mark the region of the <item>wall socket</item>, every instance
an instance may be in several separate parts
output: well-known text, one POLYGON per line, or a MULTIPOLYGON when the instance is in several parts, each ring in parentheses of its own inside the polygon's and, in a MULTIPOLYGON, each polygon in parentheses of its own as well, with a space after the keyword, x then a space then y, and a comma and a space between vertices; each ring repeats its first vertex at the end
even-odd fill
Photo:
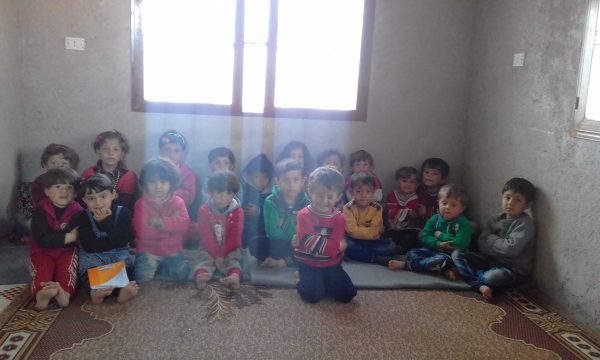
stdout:
POLYGON ((70 50, 84 51, 85 49, 85 39, 83 38, 69 37, 65 37, 65 49, 70 50))
POLYGON ((512 66, 515 67, 522 67, 524 66, 525 58, 525 53, 514 53, 513 56, 513 62, 512 66))

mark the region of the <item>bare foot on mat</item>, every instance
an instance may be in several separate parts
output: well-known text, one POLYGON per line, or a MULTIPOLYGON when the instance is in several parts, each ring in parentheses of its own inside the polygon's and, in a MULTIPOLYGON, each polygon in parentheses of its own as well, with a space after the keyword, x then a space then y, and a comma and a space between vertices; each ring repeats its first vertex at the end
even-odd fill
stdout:
POLYGON ((122 303, 126 302, 132 299, 138 294, 139 288, 138 284, 134 281, 130 281, 129 284, 120 290, 117 300, 117 302, 122 303))
POLYGON ((390 260, 388 264, 388 268, 392 270, 405 270, 406 268, 406 262, 398 260, 390 260))
POLYGON ((240 287, 240 278, 238 274, 234 273, 222 279, 223 284, 228 287, 232 289, 236 289, 240 287))
POLYGON ((91 302, 94 304, 101 304, 106 297, 112 294, 114 288, 110 287, 111 288, 99 289, 92 289, 90 293, 91 302))
POLYGON ((55 298, 59 306, 63 308, 69 305, 70 298, 70 294, 68 293, 57 283, 58 291, 58 293, 55 298))
POLYGON ((201 290, 205 289, 210 278, 210 275, 207 273, 202 273, 198 275, 197 275, 195 280, 196 286, 197 289, 201 290))
POLYGON ((448 279, 452 281, 457 281, 458 279, 458 275, 456 269, 449 269, 444 272, 444 276, 448 279))
POLYGON ((36 294, 36 302, 35 306, 37 310, 43 310, 47 308, 49 303, 51 299, 57 296, 58 290, 54 283, 42 283, 42 288, 36 294))
POLYGON ((493 295, 492 289, 489 287, 485 285, 482 285, 479 287, 479 291, 482 295, 484 299, 488 301, 492 299, 493 295))

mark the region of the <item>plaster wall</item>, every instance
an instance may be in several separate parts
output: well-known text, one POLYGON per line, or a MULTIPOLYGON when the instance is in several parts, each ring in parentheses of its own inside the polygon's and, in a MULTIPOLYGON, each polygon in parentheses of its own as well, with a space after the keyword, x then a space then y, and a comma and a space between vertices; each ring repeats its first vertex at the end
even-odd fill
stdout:
POLYGON ((548 1, 544 0, 514 0, 496 1, 486 0, 478 2, 474 29, 473 64, 465 155, 465 180, 470 194, 474 199, 472 213, 477 214, 481 220, 500 210, 500 193, 503 183, 511 177, 526 177, 538 187, 538 194, 533 210, 537 226, 537 254, 535 276, 539 288, 581 320, 598 327, 600 319, 600 265, 598 261, 600 238, 597 216, 598 205, 597 180, 600 176, 600 143, 575 139, 569 136, 569 130, 574 112, 581 47, 584 31, 587 1, 581 0, 548 1), (513 53, 526 52, 525 67, 511 67, 513 53))
POLYGON ((127 161, 130 168, 138 172, 144 160, 156 155, 158 136, 167 129, 174 128, 182 132, 191 142, 188 164, 203 177, 207 170, 207 153, 211 148, 222 145, 231 147, 242 165, 262 150, 272 157, 290 140, 305 141, 314 156, 325 149, 335 147, 346 153, 363 148, 371 152, 376 162, 376 171, 382 180, 386 191, 391 190, 395 168, 405 165, 418 166, 426 157, 441 156, 451 164, 453 179, 460 179, 462 171, 464 117, 467 106, 468 56, 472 23, 472 0, 439 1, 435 0, 377 0, 368 117, 367 122, 353 122, 287 119, 238 118, 136 113, 131 111, 130 70, 130 2, 113 0, 54 0, 50 1, 22 1, 19 5, 24 25, 18 29, 22 40, 23 104, 27 141, 22 146, 25 160, 22 167, 25 179, 33 179, 40 171, 38 158, 44 146, 51 142, 65 143, 74 147, 82 158, 80 169, 96 162, 90 144, 98 132, 109 129, 117 129, 129 137, 132 149, 127 161), (64 36, 82 37, 86 39, 86 50, 82 52, 64 50, 64 36))

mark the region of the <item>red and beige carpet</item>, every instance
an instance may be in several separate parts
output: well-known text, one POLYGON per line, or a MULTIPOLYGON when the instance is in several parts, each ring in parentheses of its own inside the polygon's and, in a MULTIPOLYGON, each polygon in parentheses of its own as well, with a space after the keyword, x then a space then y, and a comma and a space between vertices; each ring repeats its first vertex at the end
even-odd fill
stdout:
POLYGON ((303 303, 293 289, 273 289, 244 285, 234 294, 215 283, 200 294, 191 284, 174 284, 154 282, 141 287, 139 296, 132 302, 119 305, 111 298, 101 305, 91 305, 85 293, 80 292, 69 307, 62 309, 54 308, 39 312, 34 309, 28 287, 16 296, 12 293, 14 300, 0 315, 0 359, 154 359, 194 358, 243 359, 251 358, 270 359, 353 359, 376 358, 420 359, 437 358, 476 359, 600 359, 600 346, 595 333, 585 332, 522 291, 507 292, 492 303, 483 302, 478 294, 468 292, 431 290, 360 290, 355 300, 348 305, 325 301, 314 305, 303 303))

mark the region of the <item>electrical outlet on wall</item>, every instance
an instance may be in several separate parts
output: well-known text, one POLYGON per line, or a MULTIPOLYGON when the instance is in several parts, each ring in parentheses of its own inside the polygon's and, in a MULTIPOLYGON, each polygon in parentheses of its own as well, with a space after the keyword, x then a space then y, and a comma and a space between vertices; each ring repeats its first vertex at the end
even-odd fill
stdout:
POLYGON ((524 66, 525 57, 525 53, 514 53, 513 56, 513 62, 512 66, 515 67, 520 67, 524 66))
POLYGON ((65 37, 65 49, 70 50, 84 51, 85 49, 85 39, 83 38, 69 37, 65 37))

